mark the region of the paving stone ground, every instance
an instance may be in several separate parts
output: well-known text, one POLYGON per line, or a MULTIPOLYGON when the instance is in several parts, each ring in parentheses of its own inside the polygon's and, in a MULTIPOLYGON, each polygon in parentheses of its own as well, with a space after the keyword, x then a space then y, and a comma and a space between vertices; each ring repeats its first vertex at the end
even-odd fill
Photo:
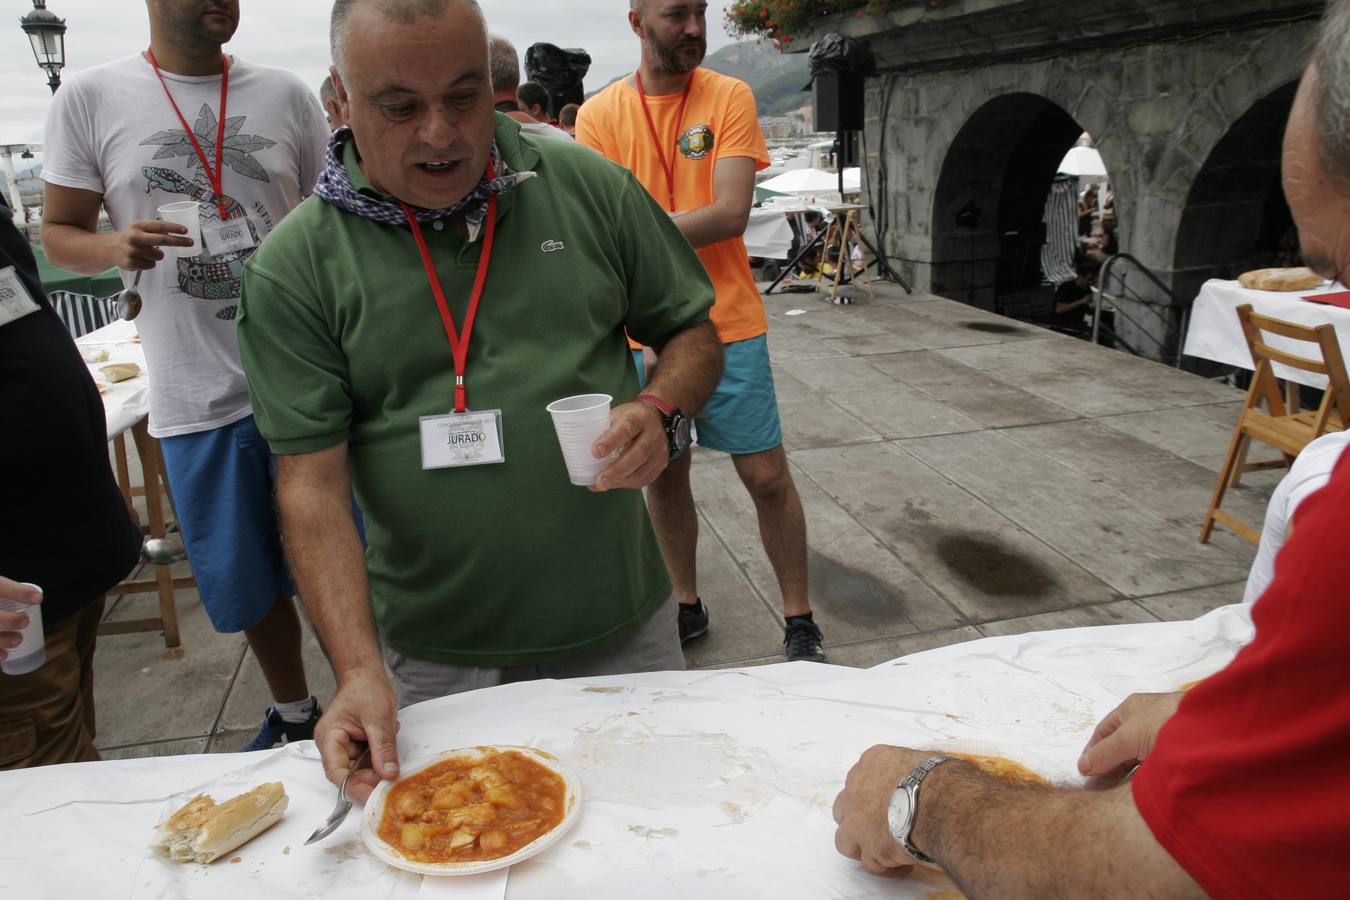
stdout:
MULTIPOLYGON (((981 637, 1077 626, 1191 618, 1239 599, 1255 548, 1219 528, 1210 545, 1198 543, 1199 527, 1242 397, 1231 387, 937 297, 878 284, 875 302, 836 306, 804 293, 765 298, 787 450, 808 518, 812 601, 833 663, 867 667, 920 650, 981 637)), ((179 591, 183 646, 169 651, 157 633, 101 637, 95 659, 100 747, 107 758, 237 750, 251 739, 269 702, 263 679, 241 636, 213 633, 194 591, 179 591)), ((699 450, 693 470, 700 521, 700 591, 712 613, 710 633, 686 647, 689 666, 711 668, 781 662, 780 596, 760 543, 754 511, 726 455, 699 450)), ((1258 524, 1278 472, 1252 474, 1226 500, 1227 508, 1258 524)), ((309 630, 304 650, 313 688, 323 701, 332 695, 335 680, 309 630)), ((112 620, 153 614, 153 597, 124 597, 107 612, 112 620)))

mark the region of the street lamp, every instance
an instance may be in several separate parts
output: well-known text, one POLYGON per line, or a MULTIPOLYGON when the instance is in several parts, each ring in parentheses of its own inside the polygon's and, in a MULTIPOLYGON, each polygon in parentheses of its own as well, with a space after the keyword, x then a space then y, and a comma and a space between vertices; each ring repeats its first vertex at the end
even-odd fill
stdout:
POLYGON ((21 27, 29 37, 37 64, 49 75, 48 83, 53 95, 60 85, 60 70, 65 66, 64 36, 66 29, 65 21, 47 10, 45 0, 33 0, 34 10, 20 19, 21 27))

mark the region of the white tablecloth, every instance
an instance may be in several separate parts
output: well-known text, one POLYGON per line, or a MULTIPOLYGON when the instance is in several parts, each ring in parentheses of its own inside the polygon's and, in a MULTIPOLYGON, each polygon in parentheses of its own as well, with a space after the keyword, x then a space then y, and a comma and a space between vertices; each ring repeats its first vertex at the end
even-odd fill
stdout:
MULTIPOLYGON (((864 670, 796 663, 749 669, 653 674, 508 685, 420 704, 401 713, 400 752, 405 759, 448 748, 493 743, 526 744, 550 750, 572 766, 583 781, 583 811, 575 828, 552 848, 511 870, 506 893, 513 898, 714 898, 927 897, 948 883, 931 871, 900 881, 877 880, 834 851, 831 804, 848 768, 869 745, 884 743, 940 748, 975 739, 1060 781, 1079 784, 1074 762, 1096 722, 1130 692, 1174 690, 1224 667, 1252 634, 1248 607, 1235 604, 1191 622, 1085 628, 988 639, 942 648, 864 670)), ((324 780, 312 742, 275 751, 68 765, 0 774, 0 897, 228 898, 413 898, 421 880, 376 861, 358 840, 359 809, 325 842, 306 848, 302 843, 333 807, 334 789, 324 780), (157 820, 201 790, 223 799, 267 780, 283 780, 292 803, 282 823, 238 851, 239 862, 183 866, 151 855, 144 847, 157 820)))
POLYGON ((149 414, 149 375, 143 349, 133 322, 119 320, 80 337, 76 342, 82 351, 106 350, 110 356, 107 360, 88 364, 91 374, 104 392, 103 397, 109 439, 126 431, 149 414), (135 362, 140 368, 142 373, 135 378, 113 384, 99 371, 105 365, 122 362, 135 362))
POLYGON ((747 255, 772 259, 783 259, 788 257, 793 237, 792 231, 783 209, 766 209, 758 208, 751 210, 747 226, 743 236, 747 255))
MULTIPOLYGON (((1343 355, 1350 361, 1350 310, 1326 304, 1319 304, 1300 299, 1305 296, 1344 290, 1339 284, 1300 292, 1275 292, 1246 289, 1235 281, 1212 279, 1202 287, 1193 305, 1183 351, 1187 355, 1252 370, 1254 366, 1236 312, 1238 306, 1248 302, 1257 313, 1304 325, 1314 326, 1330 323, 1335 327, 1343 355)), ((1325 377, 1275 364, 1274 369, 1277 377, 1317 388, 1326 388, 1325 377)), ((1315 358, 1317 351, 1309 344, 1267 334, 1268 342, 1272 347, 1315 358)))

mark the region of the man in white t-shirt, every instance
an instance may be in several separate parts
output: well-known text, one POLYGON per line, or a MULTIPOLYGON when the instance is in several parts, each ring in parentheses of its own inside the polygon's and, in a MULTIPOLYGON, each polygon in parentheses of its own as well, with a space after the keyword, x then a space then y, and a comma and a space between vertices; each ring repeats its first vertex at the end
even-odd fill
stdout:
POLYGON ((244 632, 276 701, 250 750, 310 737, 320 711, 307 686, 300 650, 300 625, 281 548, 272 498, 273 461, 254 424, 234 330, 244 262, 279 221, 310 192, 323 162, 328 129, 314 95, 291 73, 242 61, 221 51, 239 24, 239 0, 149 0, 150 50, 71 75, 53 99, 45 134, 43 245, 52 263, 85 274, 116 266, 137 276, 144 307, 137 321, 150 374, 150 433, 160 439, 179 521, 203 602, 218 632, 244 632), (196 200, 203 246, 188 240, 186 228, 157 220, 159 206, 196 200), (115 231, 98 233, 99 206, 105 208, 115 231))
POLYGON ((1274 579, 1276 557, 1292 531, 1295 512, 1303 500, 1327 484, 1333 470, 1350 440, 1350 432, 1338 432, 1324 435, 1309 443, 1298 456, 1273 493, 1267 509, 1258 551, 1250 570, 1243 598, 1243 603, 1254 603, 1274 579))

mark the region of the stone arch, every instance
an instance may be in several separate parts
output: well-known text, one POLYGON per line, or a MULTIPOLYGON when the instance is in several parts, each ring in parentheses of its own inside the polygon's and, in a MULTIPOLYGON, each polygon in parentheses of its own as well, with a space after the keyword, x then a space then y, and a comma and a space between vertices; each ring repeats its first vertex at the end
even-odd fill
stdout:
POLYGON ((1299 82, 1294 79, 1256 99, 1233 123, 1209 152, 1190 187, 1182 209, 1173 252, 1174 290, 1179 296, 1194 296, 1205 279, 1213 277, 1232 278, 1246 269, 1277 264, 1286 248, 1281 247, 1293 223, 1281 186, 1281 158, 1284 129, 1299 82))
POLYGON ((1075 118, 1060 105, 1040 94, 1016 90, 993 97, 974 110, 953 136, 941 164, 932 203, 932 291, 992 310, 999 293, 1010 293, 1040 284, 1039 249, 1043 239, 1041 221, 1046 196, 1062 157, 1084 131, 1075 118), (979 222, 973 228, 968 216, 957 220, 962 210, 977 209, 979 222))

